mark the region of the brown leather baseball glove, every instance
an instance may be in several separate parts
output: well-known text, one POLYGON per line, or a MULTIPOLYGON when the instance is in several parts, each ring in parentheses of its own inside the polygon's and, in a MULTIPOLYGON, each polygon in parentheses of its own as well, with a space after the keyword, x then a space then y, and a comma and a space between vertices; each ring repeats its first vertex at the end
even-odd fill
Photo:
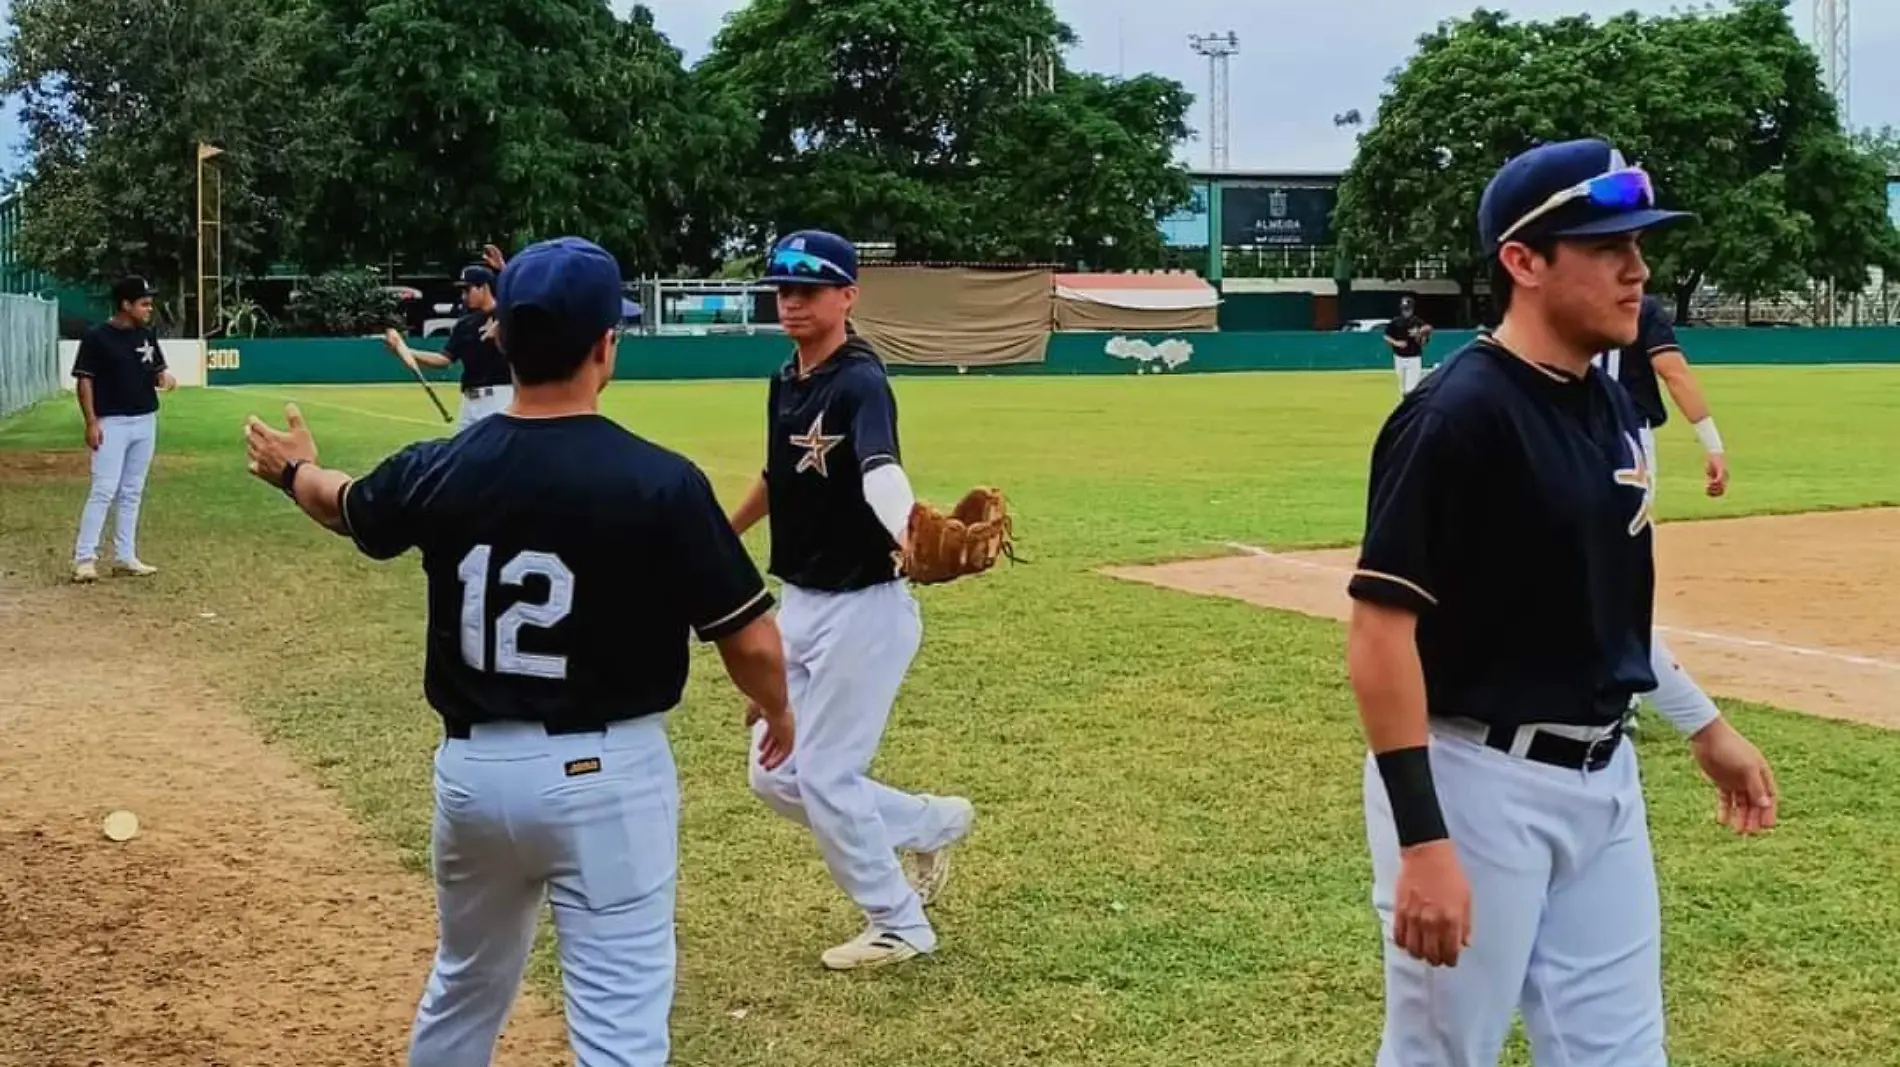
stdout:
POLYGON ((916 584, 937 584, 990 569, 1000 554, 1013 559, 1012 522, 1002 492, 991 487, 977 487, 968 492, 948 515, 921 501, 912 508, 908 530, 908 550, 903 562, 904 574, 916 584))

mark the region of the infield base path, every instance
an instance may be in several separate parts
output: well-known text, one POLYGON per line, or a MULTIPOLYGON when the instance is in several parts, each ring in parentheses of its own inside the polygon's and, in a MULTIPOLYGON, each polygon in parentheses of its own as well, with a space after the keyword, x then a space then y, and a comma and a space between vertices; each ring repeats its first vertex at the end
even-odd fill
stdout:
MULTIPOLYGON (((1900 730, 1900 528, 1900 507, 1666 524, 1657 527, 1657 625, 1680 660, 1711 694, 1900 730)), ((1234 544, 1235 555, 1152 566, 1109 568, 1115 577, 1343 621, 1351 609, 1345 590, 1356 549, 1280 552, 1234 544)))

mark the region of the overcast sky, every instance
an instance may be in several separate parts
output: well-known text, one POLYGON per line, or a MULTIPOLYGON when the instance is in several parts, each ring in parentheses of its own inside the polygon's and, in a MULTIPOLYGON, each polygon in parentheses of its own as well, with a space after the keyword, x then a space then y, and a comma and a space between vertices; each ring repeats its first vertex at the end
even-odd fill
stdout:
MULTIPOLYGON (((1197 97, 1190 124, 1197 132, 1207 129, 1208 61, 1190 51, 1188 35, 1236 33, 1240 50, 1230 61, 1231 166, 1236 169, 1344 169, 1353 154, 1353 130, 1334 128, 1331 117, 1356 107, 1370 120, 1389 72, 1405 63, 1418 36, 1445 18, 1466 15, 1481 4, 1468 0, 1055 0, 1056 9, 1082 40, 1068 59, 1071 66, 1108 73, 1154 72, 1182 81, 1197 97)), ((1853 5, 1852 125, 1900 125, 1900 66, 1886 61, 1900 51, 1900 0, 1864 0, 1853 5)), ((659 0, 650 4, 660 29, 693 60, 702 55, 725 14, 742 6, 745 0, 659 0)), ((1582 13, 1605 17, 1629 10, 1661 15, 1685 0, 1490 0, 1484 5, 1527 20, 1582 13)), ((1811 0, 1796 0, 1790 7, 1803 39, 1810 37, 1811 0)), ((1209 155, 1204 139, 1184 147, 1183 155, 1192 165, 1205 166, 1209 155)))
MULTIPOLYGON (((1231 165, 1237 169, 1341 169, 1351 160, 1353 131, 1334 128, 1331 117, 1356 107, 1370 119, 1389 72, 1406 61, 1418 35, 1444 18, 1468 14, 1477 0, 1057 0, 1054 5, 1082 40, 1069 58, 1070 65, 1107 73, 1155 72, 1180 80, 1198 96, 1190 124, 1199 132, 1207 128, 1207 62, 1190 51, 1188 35, 1236 32, 1240 51, 1231 60, 1231 165)), ((1900 0, 1855 3, 1851 121, 1854 126, 1900 125, 1900 65, 1885 61, 1900 51, 1900 0)), ((655 0, 650 4, 660 28, 693 61, 703 55, 726 14, 742 6, 745 0, 655 0)), ((1601 17, 1631 9, 1662 14, 1682 0, 1491 0, 1490 6, 1524 19, 1586 12, 1601 17)), ((0 120, 0 147, 9 171, 17 161, 19 132, 10 110, 0 120)), ((1795 0, 1791 8, 1804 38, 1811 31, 1809 0, 1795 0)), ((1182 158, 1199 167, 1208 161, 1204 139, 1183 147, 1182 158)), ((624 12, 629 0, 613 0, 624 12)), ((0 0, 0 14, 11 5, 0 0)))

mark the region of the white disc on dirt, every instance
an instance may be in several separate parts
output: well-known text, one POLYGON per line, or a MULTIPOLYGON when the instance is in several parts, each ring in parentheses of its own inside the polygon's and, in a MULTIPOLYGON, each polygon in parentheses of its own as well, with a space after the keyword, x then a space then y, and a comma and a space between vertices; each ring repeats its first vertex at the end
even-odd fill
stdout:
POLYGON ((126 841, 137 835, 139 828, 139 820, 135 814, 126 810, 117 810, 106 816, 103 826, 104 834, 108 839, 118 842, 126 841))

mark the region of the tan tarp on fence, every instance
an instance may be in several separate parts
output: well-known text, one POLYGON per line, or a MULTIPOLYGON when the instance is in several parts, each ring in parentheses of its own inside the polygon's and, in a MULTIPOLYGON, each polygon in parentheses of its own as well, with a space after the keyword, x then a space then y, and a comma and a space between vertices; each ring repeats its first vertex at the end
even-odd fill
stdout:
POLYGON ((1058 296, 1056 300, 1056 328, 1061 331, 1108 331, 1142 333, 1212 331, 1218 329, 1218 307, 1150 308, 1132 308, 1058 296))
POLYGON ((1111 331, 1137 333, 1210 331, 1218 329, 1219 292, 1196 275, 1185 272, 1155 273, 1079 273, 1054 275, 1055 327, 1062 331, 1111 331))
POLYGON ((875 346, 881 357, 892 364, 985 366, 1044 362, 1052 323, 1052 272, 1042 269, 983 269, 944 267, 864 265, 860 273, 861 292, 853 316, 854 328, 875 346))

